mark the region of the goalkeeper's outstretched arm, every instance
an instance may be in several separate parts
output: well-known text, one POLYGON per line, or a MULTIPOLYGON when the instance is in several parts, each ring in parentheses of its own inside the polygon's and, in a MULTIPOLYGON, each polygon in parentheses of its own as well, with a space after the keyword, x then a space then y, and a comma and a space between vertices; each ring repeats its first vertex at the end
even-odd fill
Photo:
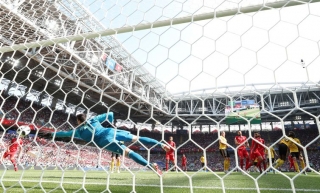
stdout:
POLYGON ((80 137, 77 131, 71 130, 69 131, 63 131, 55 132, 43 133, 39 133, 38 135, 45 138, 50 138, 54 136, 55 133, 55 137, 60 138, 68 137, 72 137, 73 133, 75 132, 74 138, 75 137, 80 137))
POLYGON ((107 119, 110 124, 113 124, 114 118, 114 114, 113 112, 109 112, 107 113, 106 113, 96 116, 96 119, 101 123, 105 122, 106 120, 107 119))

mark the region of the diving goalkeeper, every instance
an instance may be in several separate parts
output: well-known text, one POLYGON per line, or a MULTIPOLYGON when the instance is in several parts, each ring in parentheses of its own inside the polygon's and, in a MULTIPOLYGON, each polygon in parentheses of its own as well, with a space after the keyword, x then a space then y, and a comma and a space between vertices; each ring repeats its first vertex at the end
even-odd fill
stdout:
MULTIPOLYGON (((113 112, 109 112, 97 116, 88 120, 86 118, 86 114, 77 114, 77 122, 78 126, 75 130, 71 130, 66 132, 62 131, 55 133, 55 137, 75 137, 80 138, 87 142, 94 141, 100 148, 104 148, 114 153, 124 155, 130 158, 139 164, 143 166, 147 166, 155 169, 160 176, 163 172, 158 168, 157 163, 151 164, 140 155, 130 149, 119 141, 130 142, 135 142, 139 140, 142 144, 147 145, 156 145, 162 148, 166 151, 170 150, 169 146, 154 139, 146 137, 142 137, 131 134, 130 132, 117 129, 111 127, 105 128, 100 124, 104 122, 108 119, 109 123, 113 123, 113 112)), ((54 132, 50 134, 54 137, 54 132)))

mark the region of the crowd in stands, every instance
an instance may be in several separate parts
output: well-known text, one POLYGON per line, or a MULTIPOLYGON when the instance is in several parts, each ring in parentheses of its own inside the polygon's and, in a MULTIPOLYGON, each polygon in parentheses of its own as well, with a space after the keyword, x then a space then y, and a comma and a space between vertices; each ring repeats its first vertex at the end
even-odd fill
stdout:
MULTIPOLYGON (((20 165, 27 166, 57 167, 65 168, 74 167, 80 167, 84 168, 91 169, 101 168, 108 169, 111 161, 111 153, 103 149, 100 149, 93 146, 75 144, 71 143, 67 143, 59 141, 54 141, 38 137, 34 138, 34 134, 23 138, 23 148, 21 156, 18 160, 20 165)), ((11 139, 17 135, 13 133, 5 133, 1 132, 0 135, 3 136, 2 141, 1 151, 3 154, 10 143, 11 139)), ((131 169, 139 169, 140 167, 134 162, 130 159, 124 158, 124 165, 131 169)), ((7 159, 4 159, 2 163, 10 165, 11 162, 7 159)))
POLYGON ((24 100, 15 96, 11 95, 6 95, 2 93, 0 98, 1 110, 1 114, 5 114, 4 118, 10 120, 20 121, 29 124, 33 124, 39 127, 56 128, 59 130, 70 130, 71 128, 76 126, 76 121, 75 116, 71 114, 69 116, 61 110, 54 110, 44 105, 33 102, 29 100, 24 100))
MULTIPOLYGON (((111 161, 111 153, 98 148, 93 145, 84 145, 76 144, 72 141, 66 142, 42 138, 38 136, 30 135, 24 139, 24 149, 19 163, 23 165, 42 166, 69 167, 102 168, 108 168, 111 161)), ((0 100, 2 117, 11 120, 17 120, 27 124, 31 123, 43 127, 50 127, 59 130, 69 130, 76 126, 76 119, 74 115, 67 114, 60 110, 54 110, 49 107, 45 106, 13 96, 7 96, 2 93, 0 100)), ((218 146, 218 133, 203 133, 199 132, 195 134, 192 134, 190 140, 188 135, 172 133, 165 133, 164 138, 166 141, 172 135, 177 146, 177 160, 178 166, 181 166, 181 159, 182 153, 186 154, 188 161, 188 170, 199 170, 201 167, 200 158, 205 152, 208 168, 214 171, 223 171, 223 158, 220 156, 218 146)), ((305 146, 308 151, 308 159, 311 166, 317 170, 320 170, 320 140, 315 138, 320 135, 317 129, 295 130, 296 135, 305 146)), ((283 136, 281 129, 280 131, 260 131, 261 136, 265 139, 267 145, 273 145, 277 151, 277 146, 276 142, 283 136)), ((150 161, 164 164, 165 160, 164 152, 161 148, 153 147, 151 151, 150 161)), ((7 145, 14 134, 7 132, 0 133, 2 140, 1 153, 3 153, 7 145)), ((149 137, 161 141, 163 136, 157 132, 141 131, 138 135, 149 137)), ((148 152, 138 144, 125 144, 127 145, 148 159, 148 152)), ((144 169, 126 157, 124 161, 123 165, 131 169, 144 169)), ((236 132, 226 132, 226 138, 229 144, 235 148, 234 139, 236 132)), ((227 148, 231 155, 231 168, 236 167, 234 150, 231 148, 227 148)), ((288 164, 284 164, 282 170, 287 171, 289 166, 288 164)), ((248 137, 249 133, 244 131, 242 134, 248 137)), ((9 160, 5 160, 3 164, 9 164, 9 160)), ((130 130, 134 135, 138 131, 130 130)))

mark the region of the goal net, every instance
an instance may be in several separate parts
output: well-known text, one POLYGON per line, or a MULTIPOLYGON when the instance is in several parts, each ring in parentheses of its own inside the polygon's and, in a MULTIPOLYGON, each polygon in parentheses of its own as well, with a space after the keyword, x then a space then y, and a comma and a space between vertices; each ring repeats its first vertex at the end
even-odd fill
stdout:
POLYGON ((157 1, 141 0, 137 1, 73 0, 0 0, 0 90, 1 148, 0 183, 3 192, 210 192, 319 192, 320 108, 319 74, 320 70, 320 1, 248 0, 165 0, 157 1), (23 136, 19 128, 23 125, 30 127, 30 134, 23 136), (83 128, 80 123, 79 114, 87 114, 83 128), (94 121, 100 121, 104 129, 100 130, 94 121), (90 131, 91 135, 83 134, 83 130, 90 131), (121 138, 120 133, 130 136, 121 138))

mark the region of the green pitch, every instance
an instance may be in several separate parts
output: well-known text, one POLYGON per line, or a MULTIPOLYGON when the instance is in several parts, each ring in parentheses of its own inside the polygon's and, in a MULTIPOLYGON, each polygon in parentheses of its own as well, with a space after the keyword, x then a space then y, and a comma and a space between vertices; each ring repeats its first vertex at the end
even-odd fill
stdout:
MULTIPOLYGON (((111 192, 120 193, 130 192, 134 189, 137 193, 156 193, 161 192, 160 179, 156 174, 150 171, 140 171, 132 173, 125 171, 108 175, 104 172, 98 171, 90 171, 86 172, 75 170, 68 170, 64 171, 56 170, 28 170, 15 172, 11 170, 5 171, 1 170, 1 177, 2 188, 0 192, 14 193, 25 192, 35 193, 38 192, 51 192, 55 193, 66 192, 108 192, 107 189, 111 192), (109 186, 106 185, 109 180, 109 186), (132 185, 135 180, 135 186, 132 185)), ((223 182, 227 192, 242 193, 246 193, 257 192, 255 183, 252 178, 258 179, 257 183, 262 193, 292 192, 292 188, 288 179, 280 174, 267 173, 269 175, 263 175, 259 177, 259 173, 250 173, 250 176, 244 175, 238 172, 234 172, 227 176, 220 172, 216 173, 206 172, 192 172, 182 173, 170 172, 163 175, 163 192, 168 193, 186 193, 192 191, 196 193, 215 192, 222 192, 222 184, 223 182), (218 178, 223 177, 223 181, 218 178), (192 182, 192 188, 189 186, 192 182)), ((301 175, 296 177, 293 181, 296 192, 320 192, 320 175, 309 172, 307 176, 301 175)), ((284 173, 292 179, 296 174, 294 173, 284 173)))

